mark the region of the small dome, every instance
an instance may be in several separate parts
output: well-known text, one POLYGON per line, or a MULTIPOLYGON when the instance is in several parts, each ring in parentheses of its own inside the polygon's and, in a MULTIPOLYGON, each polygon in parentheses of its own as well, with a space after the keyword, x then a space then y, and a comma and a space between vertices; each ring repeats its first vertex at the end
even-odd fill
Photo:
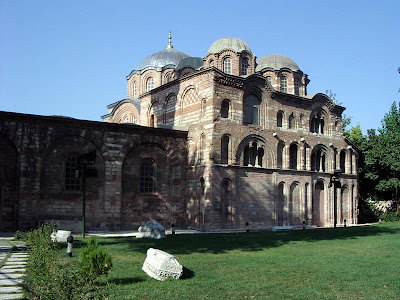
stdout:
POLYGON ((271 54, 273 55, 268 55, 264 56, 257 60, 257 64, 256 71, 261 71, 268 68, 275 70, 279 70, 283 68, 287 68, 293 71, 299 71, 300 69, 298 65, 290 58, 286 56, 277 54, 271 54))
POLYGON ((149 68, 157 69, 161 69, 166 66, 171 65, 171 67, 175 68, 181 60, 191 56, 181 51, 176 50, 173 48, 167 48, 167 49, 157 52, 146 57, 138 66, 137 70, 143 70, 149 68))
POLYGON ((243 51, 247 51, 251 53, 252 53, 248 45, 243 41, 237 38, 226 37, 217 40, 211 45, 208 51, 208 54, 213 54, 221 52, 223 50, 231 50, 237 53, 241 53, 243 51))
POLYGON ((187 58, 183 58, 178 64, 175 69, 177 71, 186 67, 190 67, 196 70, 203 66, 203 62, 202 58, 196 57, 185 57, 187 58))

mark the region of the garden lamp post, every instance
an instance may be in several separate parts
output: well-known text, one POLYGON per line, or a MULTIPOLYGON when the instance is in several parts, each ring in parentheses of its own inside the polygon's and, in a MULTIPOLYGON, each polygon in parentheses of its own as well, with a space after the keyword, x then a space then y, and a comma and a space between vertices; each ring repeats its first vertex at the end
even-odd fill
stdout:
POLYGON ((334 228, 336 228, 337 224, 337 188, 340 188, 341 186, 340 177, 341 179, 341 170, 339 169, 335 169, 333 173, 333 174, 330 175, 330 180, 329 187, 334 187, 334 228))

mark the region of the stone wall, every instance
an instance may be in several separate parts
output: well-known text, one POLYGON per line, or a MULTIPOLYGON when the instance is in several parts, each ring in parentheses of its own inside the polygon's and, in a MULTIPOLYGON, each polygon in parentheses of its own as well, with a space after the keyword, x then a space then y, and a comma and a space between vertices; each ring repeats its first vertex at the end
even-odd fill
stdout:
POLYGON ((86 188, 86 222, 88 230, 119 230, 125 228, 131 229, 153 218, 167 226, 175 217, 181 225, 185 227, 185 190, 178 187, 185 186, 185 169, 187 161, 186 138, 188 133, 163 129, 145 128, 134 125, 127 125, 77 120, 68 118, 37 116, 0 112, 0 133, 1 207, 1 230, 28 229, 45 220, 80 221, 82 213, 82 181, 78 189, 66 187, 67 160, 85 153, 90 149, 96 149, 96 177, 87 177, 86 188), (138 178, 140 161, 148 157, 152 159, 156 167, 157 177, 154 193, 136 193, 139 185, 138 178), (162 202, 167 209, 149 209, 147 214, 137 215, 132 207, 137 207, 138 203, 145 207, 153 207, 154 198, 162 202), (136 197, 131 197, 134 191, 136 197))

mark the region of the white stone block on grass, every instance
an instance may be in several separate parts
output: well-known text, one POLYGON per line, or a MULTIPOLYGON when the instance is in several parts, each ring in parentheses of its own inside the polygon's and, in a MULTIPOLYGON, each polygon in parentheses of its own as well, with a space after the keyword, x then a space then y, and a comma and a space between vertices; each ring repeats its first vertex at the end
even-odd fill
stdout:
POLYGON ((150 238, 157 239, 166 238, 165 229, 161 224, 154 220, 149 220, 144 226, 140 226, 138 229, 139 232, 136 237, 139 238, 150 238))
POLYGON ((291 226, 276 226, 272 228, 272 231, 288 231, 293 230, 293 227, 291 226))
POLYGON ((179 263, 174 256, 164 251, 152 248, 147 249, 147 256, 144 262, 142 269, 145 272, 151 277, 157 280, 161 281, 165 281, 169 276, 175 279, 179 279, 183 273, 183 267, 179 263))
POLYGON ((51 240, 54 242, 62 243, 66 243, 67 242, 67 238, 71 235, 71 231, 63 230, 57 230, 51 234, 51 240))

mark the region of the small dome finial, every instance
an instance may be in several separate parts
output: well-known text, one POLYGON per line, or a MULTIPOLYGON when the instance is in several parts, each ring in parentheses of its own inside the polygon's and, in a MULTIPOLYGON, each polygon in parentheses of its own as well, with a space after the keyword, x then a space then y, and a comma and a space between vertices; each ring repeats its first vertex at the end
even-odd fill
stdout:
POLYGON ((169 45, 168 43, 167 49, 169 49, 173 48, 173 47, 171 43, 171 31, 169 31, 169 45))

